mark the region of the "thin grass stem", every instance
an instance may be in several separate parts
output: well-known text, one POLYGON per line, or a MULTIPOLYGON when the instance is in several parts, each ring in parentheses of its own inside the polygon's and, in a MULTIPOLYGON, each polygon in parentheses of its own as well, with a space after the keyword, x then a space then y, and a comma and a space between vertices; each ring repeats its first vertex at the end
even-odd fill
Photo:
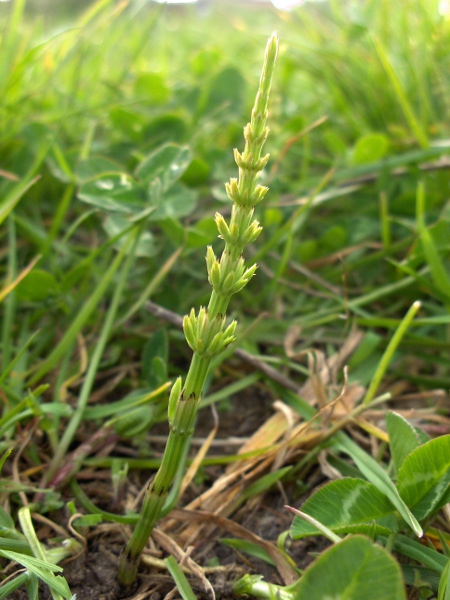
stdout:
POLYGON ((76 409, 69 422, 48 469, 46 473, 46 481, 50 481, 56 472, 71 443, 76 432, 83 417, 94 382, 101 359, 112 329, 132 263, 134 259, 134 250, 139 240, 142 225, 139 225, 137 235, 135 227, 130 231, 123 249, 123 253, 129 252, 116 286, 110 307, 101 332, 100 337, 92 357, 89 363, 89 367, 81 390, 76 409))
POLYGON ((388 345, 379 363, 366 394, 362 402, 363 405, 367 404, 374 398, 380 384, 391 361, 395 352, 408 328, 421 306, 421 302, 417 301, 412 304, 412 305, 398 327, 388 345))
MULTIPOLYGON (((135 232, 135 227, 133 227, 127 241, 114 259, 91 296, 83 306, 69 327, 61 340, 47 358, 40 366, 30 380, 30 384, 34 384, 38 381, 53 368, 74 342, 79 332, 87 320, 98 304, 111 281, 121 264, 132 243, 135 232)), ((119 237, 123 236, 122 232, 119 237)))

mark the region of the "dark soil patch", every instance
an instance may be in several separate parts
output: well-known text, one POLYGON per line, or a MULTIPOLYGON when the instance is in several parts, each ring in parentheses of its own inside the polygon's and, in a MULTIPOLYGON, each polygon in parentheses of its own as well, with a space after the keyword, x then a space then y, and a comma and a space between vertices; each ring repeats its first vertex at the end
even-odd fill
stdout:
MULTIPOLYGON (((118 557, 122 548, 113 537, 108 541, 108 536, 102 535, 101 544, 98 538, 94 538, 85 552, 75 559, 63 563, 64 575, 72 592, 78 600, 161 600, 174 589, 174 582, 168 573, 154 569, 141 568, 137 583, 130 589, 122 589, 117 579, 118 557)), ((207 576, 215 592, 217 600, 227 600, 233 598, 232 584, 246 573, 255 573, 263 575, 264 579, 273 583, 284 585, 275 569, 263 561, 240 553, 223 544, 218 539, 199 550, 201 557, 193 556, 200 564, 206 564, 211 561, 218 563, 225 569, 207 576)), ((329 543, 322 538, 311 538, 291 543, 290 554, 300 568, 305 568, 329 543)), ((258 525, 254 533, 276 529, 282 531, 289 526, 289 522, 285 525, 286 518, 276 519, 265 504, 251 516, 250 522, 258 525)), ((211 593, 206 591, 198 579, 189 576, 189 580, 198 600, 211 600, 211 593)), ((39 596, 40 600, 53 600, 48 588, 41 586, 39 596)), ((28 594, 20 589, 11 596, 11 600, 28 600, 28 594)))

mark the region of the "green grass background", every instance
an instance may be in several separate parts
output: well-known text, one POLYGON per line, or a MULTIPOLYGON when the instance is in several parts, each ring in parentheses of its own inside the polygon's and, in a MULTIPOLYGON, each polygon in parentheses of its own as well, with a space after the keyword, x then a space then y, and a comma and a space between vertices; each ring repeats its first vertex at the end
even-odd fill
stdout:
MULTIPOLYGON (((449 105, 450 20, 435 0, 306 3, 291 13, 232 2, 179 6, 104 0, 66 14, 17 0, 0 4, 0 115, 1 339, 3 408, 0 449, 7 450, 32 416, 39 416, 49 445, 46 455, 56 473, 82 421, 91 419, 86 409, 93 389, 116 368, 134 364, 113 387, 112 399, 120 400, 136 389, 152 387, 182 370, 189 355, 180 332, 160 325, 144 307, 149 299, 181 315, 206 301, 210 292, 204 259, 206 244, 219 244, 213 218, 215 211, 229 212, 223 183, 235 174, 232 148, 242 148, 242 128, 249 118, 267 37, 277 29, 281 43, 271 102, 269 150, 272 156, 262 180, 271 190, 257 212, 264 229, 249 258, 261 264, 256 277, 231 306, 240 323, 239 345, 281 369, 287 366, 303 375, 305 368, 287 358, 284 346, 287 333, 298 326, 297 351, 313 347, 332 355, 356 326, 365 332, 363 341, 350 360, 350 379, 368 386, 392 333, 415 300, 423 305, 396 352, 381 387, 400 382, 403 390, 425 392, 449 387, 450 224, 449 193, 449 105), (166 202, 141 228, 128 217, 119 219, 78 197, 84 185, 108 169, 127 179, 148 155, 168 142, 189 148, 190 156, 176 201, 166 202)), ((33 443, 26 452, 36 465, 44 459, 33 443)), ((97 414, 96 427, 105 422, 97 414)))
POLYGON ((81 334, 88 356, 93 351, 118 275, 116 270, 105 276, 117 256, 117 236, 126 226, 76 197, 82 185, 107 165, 127 177, 149 153, 169 142, 189 147, 192 154, 182 180, 184 197, 149 223, 129 270, 101 360, 103 367, 140 360, 148 336, 156 327, 143 306, 147 297, 181 315, 206 300, 209 290, 204 267, 204 245, 217 242, 213 216, 216 210, 228 211, 223 184, 235 171, 231 149, 242 144, 242 125, 248 119, 266 37, 277 28, 282 44, 271 104, 270 163, 263 178, 272 191, 258 213, 264 229, 253 254, 261 266, 257 277, 232 306, 246 334, 241 344, 257 354, 262 348, 275 361, 286 362, 282 344, 289 327, 301 326, 301 348, 316 345, 328 351, 343 341, 355 324, 367 332, 363 344, 351 361, 350 376, 368 384, 389 335, 415 299, 424 305, 391 368, 416 386, 448 387, 448 306, 450 295, 448 268, 448 108, 449 19, 434 1, 309 3, 290 13, 237 4, 171 6, 145 2, 96 2, 80 15, 61 18, 50 11, 42 17, 22 0, 1 5, 0 142, 3 298, 2 341, 3 369, 17 361, 3 379, 9 404, 15 405, 31 384, 50 381, 53 400, 58 401, 60 387, 81 368, 75 339, 81 334), (39 260, 13 292, 6 289, 37 256, 39 260))

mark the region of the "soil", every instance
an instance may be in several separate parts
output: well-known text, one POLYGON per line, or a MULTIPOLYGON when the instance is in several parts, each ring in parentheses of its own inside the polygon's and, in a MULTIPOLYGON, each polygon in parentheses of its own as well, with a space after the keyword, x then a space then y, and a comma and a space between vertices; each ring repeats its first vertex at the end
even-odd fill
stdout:
MULTIPOLYGON (((105 535, 102 540, 96 535, 89 543, 87 550, 77 558, 62 564, 64 568, 64 575, 69 584, 71 590, 78 600, 161 600, 175 589, 173 581, 166 571, 141 569, 137 583, 130 589, 122 589, 117 579, 118 557, 122 548, 114 539, 110 540, 105 535)), ((212 560, 219 562, 224 569, 208 577, 218 600, 233 599, 232 584, 246 573, 262 574, 265 580, 274 583, 283 584, 276 570, 263 561, 255 558, 243 555, 220 543, 220 539, 207 545, 201 562, 206 564, 212 560)), ((313 559, 315 554, 320 552, 329 544, 321 538, 311 538, 293 543, 290 552, 298 566, 305 568, 313 559)), ((272 516, 267 519, 268 506, 264 505, 252 518, 253 522, 274 523, 277 531, 288 527, 292 518, 275 520, 272 516)), ((211 592, 205 590, 197 578, 190 577, 190 583, 198 600, 208 600, 212 598, 211 592)), ((28 594, 24 591, 18 591, 11 596, 11 600, 28 600, 28 594)), ((43 600, 53 600, 48 588, 41 587, 39 598, 43 600)), ((179 598, 178 592, 173 598, 179 598)))
MULTIPOLYGON (((180 597, 173 580, 161 561, 171 553, 159 542, 156 530, 148 546, 148 555, 154 559, 151 567, 146 562, 140 566, 137 582, 132 588, 123 589, 117 579, 118 560, 121 552, 130 535, 131 529, 115 523, 102 523, 80 532, 85 539, 85 548, 79 555, 62 563, 64 576, 77 600, 172 600, 180 597)), ((198 600, 227 600, 233 598, 233 583, 246 574, 259 574, 268 582, 280 585, 286 584, 277 568, 254 556, 227 545, 223 538, 236 538, 232 531, 199 520, 193 522, 202 532, 187 543, 183 536, 186 528, 182 511, 174 511, 159 524, 158 529, 184 549, 192 560, 205 570, 206 581, 197 575, 188 575, 188 579, 198 600)), ((274 486, 270 490, 239 503, 227 516, 230 523, 237 524, 247 531, 276 546, 279 535, 289 530, 293 516, 284 506, 299 506, 311 492, 327 480, 318 464, 313 462, 299 474, 274 486)), ((275 399, 265 387, 255 386, 231 398, 219 412, 219 426, 215 439, 217 443, 209 448, 207 456, 220 455, 235 455, 238 449, 237 438, 242 443, 270 419, 274 412, 273 403, 275 399)), ((92 502, 103 509, 118 514, 124 514, 127 499, 134 500, 151 476, 151 472, 130 471, 122 503, 114 503, 110 470, 96 470, 85 468, 77 473, 78 483, 92 502)), ((297 568, 304 570, 330 543, 323 537, 294 541, 288 538, 284 546, 297 568)), ((194 479, 180 501, 180 506, 185 506, 212 488, 213 484, 226 472, 227 465, 218 464, 200 469, 200 477, 194 479)), ((191 451, 196 455, 201 440, 207 437, 214 425, 215 417, 210 407, 200 411, 191 451)), ((157 454, 162 452, 167 425, 163 423, 152 429, 148 442, 149 448, 157 454)), ((116 440, 101 451, 105 455, 122 454, 134 450, 122 440, 116 440)), ((70 515, 62 509, 45 516, 53 522, 68 530, 70 515)), ((36 523, 37 534, 44 543, 55 535, 48 524, 41 527, 36 523)), ((39 600, 53 600, 48 587, 40 585, 39 600)), ((11 600, 28 600, 28 593, 21 589, 11 595, 11 600)), ((96 432, 91 430, 79 432, 78 446, 96 432)), ((73 499, 69 488, 62 488, 64 504, 73 499)), ((198 514, 205 511, 203 504, 198 514)), ((296 465, 295 458, 290 464, 296 465)), ((270 467, 262 475, 270 472, 270 467)))
MULTIPOLYGON (((138 580, 131 589, 123 589, 117 579, 118 559, 130 530, 121 525, 104 523, 85 532, 87 543, 84 551, 78 556, 61 563, 64 575, 72 592, 78 600, 161 600, 170 594, 172 598, 180 597, 167 570, 141 565, 138 580)), ((208 571, 207 578, 213 589, 217 600, 233 599, 232 584, 246 573, 260 574, 268 582, 285 585, 278 571, 264 561, 234 549, 221 542, 221 537, 234 537, 215 528, 210 536, 195 542, 191 557, 200 566, 221 565, 218 569, 208 571)), ((231 518, 249 531, 259 536, 264 540, 276 543, 278 536, 290 527, 292 516, 284 507, 286 503, 299 504, 297 487, 293 482, 289 487, 263 494, 242 505, 231 518)), ((230 399, 228 407, 219 414, 219 427, 216 440, 245 438, 255 432, 273 413, 272 405, 273 399, 267 391, 254 387, 230 399)), ((304 569, 329 543, 321 538, 311 538, 306 540, 288 542, 289 552, 298 567, 304 569)), ((112 512, 120 512, 120 507, 108 505, 105 499, 112 496, 110 482, 84 480, 80 473, 77 480, 90 499, 103 508, 112 512)), ((226 468, 215 466, 206 468, 203 474, 203 483, 193 483, 183 498, 183 503, 190 501, 205 490, 226 468)), ((200 412, 195 437, 205 437, 210 431, 214 422, 212 411, 206 407, 200 412)), ((198 599, 212 599, 212 593, 199 578, 190 575, 189 581, 198 599)), ((209 455, 236 452, 237 447, 231 443, 210 449, 209 455)), ((69 515, 61 511, 48 517, 67 528, 69 515)), ((132 473, 129 478, 133 485, 144 485, 149 473, 141 474, 132 473)), ((40 600, 51 600, 52 596, 47 586, 41 585, 39 596, 40 600)), ((21 589, 11 594, 11 600, 28 600, 27 592, 21 589)), ((152 549, 157 558, 164 558, 168 555, 153 544, 152 549)), ((157 438, 159 430, 163 435, 167 425, 162 424, 151 432, 157 438)), ((43 543, 50 532, 44 528, 41 536, 43 543)), ((70 491, 63 490, 65 500, 71 500, 70 491)), ((158 443, 153 443, 152 447, 158 450, 158 443)))

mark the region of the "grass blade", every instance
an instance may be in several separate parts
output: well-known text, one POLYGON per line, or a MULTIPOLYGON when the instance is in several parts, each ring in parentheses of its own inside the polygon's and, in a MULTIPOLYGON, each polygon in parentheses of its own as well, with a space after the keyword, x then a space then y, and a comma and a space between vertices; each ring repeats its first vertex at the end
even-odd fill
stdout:
POLYGON ((366 394, 362 402, 363 406, 367 404, 373 399, 389 365, 396 350, 408 328, 421 306, 420 302, 416 301, 412 305, 395 332, 386 349, 379 363, 366 394))
POLYGON ((417 190, 416 213, 417 227, 423 247, 424 253, 431 271, 432 278, 435 285, 450 303, 450 281, 449 276, 430 233, 426 226, 425 219, 426 210, 425 203, 425 187, 423 181, 420 182, 417 190))
POLYGON ((119 268, 130 247, 134 236, 130 235, 127 241, 122 247, 112 262, 109 268, 100 280, 96 288, 90 298, 86 301, 61 340, 32 377, 30 383, 32 384, 38 381, 53 368, 68 350, 75 340, 78 334, 99 303, 112 279, 119 268))
POLYGON ((186 577, 180 567, 176 561, 173 556, 170 556, 164 561, 176 584, 178 590, 183 599, 184 600, 196 600, 196 596, 191 587, 186 577))
POLYGON ((351 457, 365 477, 378 488, 378 490, 385 494, 389 499, 418 537, 422 537, 423 531, 419 523, 400 496, 396 487, 382 467, 370 456, 349 438, 344 434, 340 432, 336 435, 333 447, 345 453, 351 457))
POLYGON ((418 142, 422 148, 428 148, 429 144, 428 138, 420 123, 420 121, 416 116, 412 107, 404 90, 400 80, 393 66, 381 41, 374 36, 373 41, 380 60, 393 87, 399 103, 403 111, 405 118, 408 123, 418 142))

